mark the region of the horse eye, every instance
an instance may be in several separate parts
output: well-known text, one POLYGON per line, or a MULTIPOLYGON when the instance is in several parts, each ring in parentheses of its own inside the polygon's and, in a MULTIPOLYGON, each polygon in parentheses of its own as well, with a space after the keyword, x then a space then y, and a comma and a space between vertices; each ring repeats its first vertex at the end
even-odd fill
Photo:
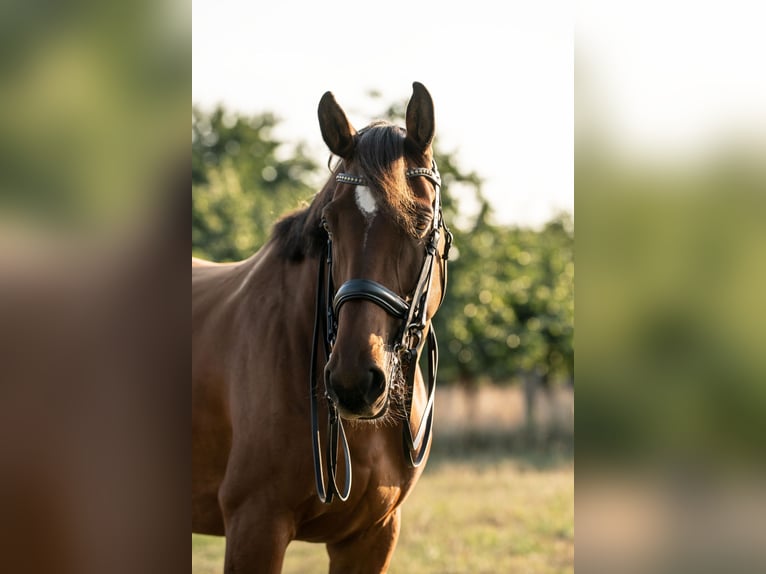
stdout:
POLYGON ((423 215, 418 217, 415 223, 415 230, 421 238, 429 229, 431 224, 431 218, 430 214, 427 216, 423 215))

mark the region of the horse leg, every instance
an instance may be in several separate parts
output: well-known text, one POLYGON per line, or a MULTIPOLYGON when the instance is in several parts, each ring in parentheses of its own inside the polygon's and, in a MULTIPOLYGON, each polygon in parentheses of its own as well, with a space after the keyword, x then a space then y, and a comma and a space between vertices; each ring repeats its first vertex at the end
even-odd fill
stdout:
POLYGON ((330 574, 357 574, 386 573, 397 542, 400 528, 400 509, 396 509, 384 522, 376 525, 356 536, 347 539, 339 543, 327 544, 327 550, 330 557, 330 574))
POLYGON ((289 520, 281 520, 268 509, 254 500, 247 500, 226 516, 226 546, 224 572, 228 574, 280 574, 282 567, 285 553, 288 545, 292 538, 293 526, 289 520))

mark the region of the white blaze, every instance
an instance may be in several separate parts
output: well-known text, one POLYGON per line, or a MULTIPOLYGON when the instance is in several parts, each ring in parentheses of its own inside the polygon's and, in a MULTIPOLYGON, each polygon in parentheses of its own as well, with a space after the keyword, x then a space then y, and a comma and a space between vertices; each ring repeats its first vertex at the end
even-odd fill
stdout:
POLYGON ((375 214, 377 210, 377 203, 370 189, 366 186, 357 186, 355 194, 357 205, 362 213, 370 220, 375 214))

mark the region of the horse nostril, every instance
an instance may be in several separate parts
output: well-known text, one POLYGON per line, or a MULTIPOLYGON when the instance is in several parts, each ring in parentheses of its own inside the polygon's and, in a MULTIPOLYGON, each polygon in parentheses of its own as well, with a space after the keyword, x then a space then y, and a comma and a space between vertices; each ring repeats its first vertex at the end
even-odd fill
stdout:
POLYGON ((366 370, 347 372, 326 371, 326 397, 347 413, 369 416, 372 408, 379 402, 386 391, 386 378, 384 372, 375 366, 366 370))
POLYGON ((367 400, 368 404, 372 405, 385 393, 386 387, 386 381, 385 376, 381 369, 374 367, 369 370, 369 386, 365 397, 367 400))

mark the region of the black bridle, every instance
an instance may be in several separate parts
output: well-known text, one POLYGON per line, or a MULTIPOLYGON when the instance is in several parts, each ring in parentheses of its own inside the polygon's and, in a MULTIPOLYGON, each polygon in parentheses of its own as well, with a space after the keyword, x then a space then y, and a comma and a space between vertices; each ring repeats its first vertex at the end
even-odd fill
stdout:
MULTIPOLYGON (((358 299, 370 301, 384 309, 388 314, 402 321, 393 346, 392 376, 397 368, 405 373, 405 410, 407 418, 403 425, 403 445, 407 461, 414 468, 422 463, 429 443, 432 429, 435 385, 438 362, 438 346, 433 328, 428 324, 427 309, 442 230, 445 234, 445 246, 440 258, 442 266, 441 278, 442 286, 440 306, 446 292, 447 262, 453 237, 443 220, 441 197, 441 179, 434 161, 431 168, 411 168, 406 171, 406 178, 424 177, 432 183, 435 191, 432 225, 425 243, 425 255, 416 286, 409 301, 377 282, 369 279, 349 279, 335 291, 332 279, 332 238, 329 234, 325 252, 320 256, 316 300, 316 310, 311 359, 310 386, 312 441, 316 487, 318 496, 323 503, 331 503, 335 494, 342 501, 347 500, 351 488, 352 474, 349 448, 345 432, 335 404, 325 389, 328 412, 328 443, 325 455, 329 478, 326 484, 323 470, 320 433, 318 421, 318 385, 317 367, 320 335, 323 341, 325 364, 329 359, 336 338, 340 308, 348 301, 358 299), (415 373, 425 342, 428 346, 428 365, 427 402, 417 431, 413 437, 411 426, 415 373), (339 444, 343 453, 345 468, 345 481, 342 489, 338 488, 336 477, 339 444), (321 335, 323 321, 325 327, 321 335)), ((354 185, 365 185, 364 177, 338 172, 336 182, 354 185)))

